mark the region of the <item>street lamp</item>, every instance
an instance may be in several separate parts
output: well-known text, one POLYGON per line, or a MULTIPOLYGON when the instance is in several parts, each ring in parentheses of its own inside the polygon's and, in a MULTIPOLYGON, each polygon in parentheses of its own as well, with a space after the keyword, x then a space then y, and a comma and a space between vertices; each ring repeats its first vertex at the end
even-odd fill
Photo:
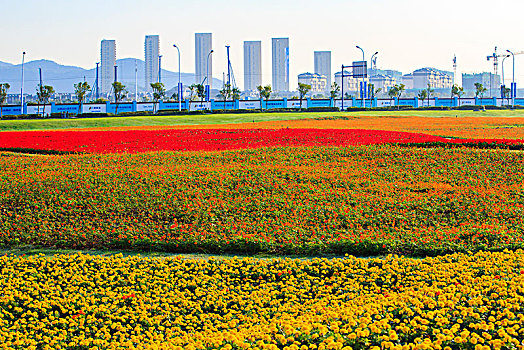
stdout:
MULTIPOLYGON (((361 92, 362 103, 362 107, 365 108, 365 75, 363 71, 362 78, 362 88, 360 92, 361 92)), ((365 56, 364 51, 361 47, 357 45, 356 48, 362 51, 363 58, 362 60, 366 66, 365 69, 365 73, 367 73, 367 63, 365 60, 365 56)))
POLYGON ((182 91, 181 76, 181 72, 180 63, 181 65, 180 56, 180 51, 179 47, 175 44, 173 44, 173 48, 174 47, 177 49, 178 53, 178 103, 179 111, 181 111, 181 99, 182 91))
MULTIPOLYGON (((505 88, 505 78, 504 67, 504 63, 505 59, 506 59, 511 56, 509 55, 505 55, 503 58, 501 66, 502 68, 502 86, 504 90, 505 88)), ((504 104, 505 91, 500 91, 503 92, 502 96, 501 96, 503 100, 502 99, 502 104, 504 104)))
POLYGON ((24 98, 24 68, 25 56, 26 52, 23 52, 22 62, 22 66, 21 83, 21 113, 19 114, 23 114, 24 98))
POLYGON ((513 66, 512 71, 512 80, 511 89, 512 103, 512 107, 514 107, 515 98, 516 94, 515 73, 515 56, 513 52, 509 50, 506 51, 512 55, 513 66))
MULTIPOLYGON (((377 66, 374 63, 374 59, 376 60, 376 58, 375 58, 378 54, 378 51, 372 55, 370 62, 370 68, 371 66, 373 76, 376 76, 376 67, 373 66, 377 66)), ((371 80, 370 78, 370 82, 371 84, 371 80)))
POLYGON ((206 76, 204 80, 205 81, 207 81, 207 83, 205 87, 206 97, 206 102, 210 101, 209 100, 210 95, 209 70, 209 61, 211 54, 215 51, 211 49, 207 56, 206 71, 206 76))

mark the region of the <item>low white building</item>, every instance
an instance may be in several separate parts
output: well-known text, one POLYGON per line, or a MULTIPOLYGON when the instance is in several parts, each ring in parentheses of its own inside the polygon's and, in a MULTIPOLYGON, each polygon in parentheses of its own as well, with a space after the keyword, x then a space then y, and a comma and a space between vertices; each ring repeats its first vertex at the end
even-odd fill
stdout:
POLYGON ((453 73, 446 73, 442 71, 432 68, 427 67, 413 71, 413 89, 424 89, 428 87, 428 83, 431 88, 441 89, 444 88, 451 88, 453 84, 453 73))
POLYGON ((308 73, 303 73, 298 75, 298 83, 306 84, 311 86, 311 93, 320 93, 324 92, 328 89, 327 84, 327 77, 323 75, 315 73, 311 73, 307 72, 308 73))
POLYGON ((370 77, 370 84, 373 84, 376 90, 380 88, 383 92, 387 92, 388 91, 390 87, 394 86, 396 83, 396 81, 392 76, 379 74, 378 75, 374 75, 370 77))
POLYGON ((413 74, 410 73, 410 74, 403 75, 401 79, 401 83, 405 85, 405 88, 409 90, 414 88, 414 81, 413 74))
MULTIPOLYGON (((342 72, 336 72, 335 75, 335 81, 337 85, 341 88, 341 92, 344 91, 344 95, 346 93, 355 93, 360 90, 359 85, 362 80, 361 78, 354 78, 349 71, 344 71, 344 85, 342 90, 342 72)), ((369 79, 364 79, 365 82, 369 79)))

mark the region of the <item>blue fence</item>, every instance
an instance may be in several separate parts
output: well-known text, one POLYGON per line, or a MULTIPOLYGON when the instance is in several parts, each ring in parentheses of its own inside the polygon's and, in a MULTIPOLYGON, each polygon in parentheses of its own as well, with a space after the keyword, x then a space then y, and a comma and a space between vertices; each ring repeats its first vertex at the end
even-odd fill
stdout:
MULTIPOLYGON (((108 102, 100 104, 58 104, 52 103, 46 107, 34 105, 10 105, 2 107, 2 115, 41 114, 62 113, 66 114, 89 113, 116 113, 150 111, 179 110, 179 102, 172 102, 155 103, 129 102, 116 104, 108 102)), ((441 107, 476 106, 502 106, 511 104, 511 99, 491 98, 434 98, 422 101, 416 98, 392 99, 368 99, 364 101, 353 98, 343 100, 344 109, 354 107, 368 107, 407 106, 417 108, 431 106, 441 107)), ((212 100, 208 102, 192 101, 186 100, 181 102, 180 109, 189 110, 221 110, 252 109, 301 108, 298 100, 285 98, 277 100, 254 100, 218 101, 212 100)), ((302 100, 302 108, 342 106, 342 99, 314 99, 308 98, 302 100)), ((524 98, 516 98, 515 105, 524 106, 524 98)))

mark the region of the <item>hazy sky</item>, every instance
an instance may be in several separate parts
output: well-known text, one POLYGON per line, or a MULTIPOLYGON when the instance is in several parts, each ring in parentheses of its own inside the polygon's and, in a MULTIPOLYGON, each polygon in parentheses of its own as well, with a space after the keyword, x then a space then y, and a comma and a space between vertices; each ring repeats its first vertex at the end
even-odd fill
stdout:
MULTIPOLYGON (((296 86, 297 74, 313 70, 313 50, 332 50, 333 73, 342 65, 361 58, 361 52, 354 47, 359 44, 366 52, 366 59, 379 50, 378 68, 396 69, 406 73, 418 68, 429 66, 451 71, 453 54, 457 55, 459 71, 493 71, 493 65, 485 58, 498 46, 501 53, 508 49, 515 51, 524 50, 524 2, 520 0, 450 0, 428 1, 402 0, 304 0, 300 1, 278 0, 253 1, 175 0, 91 0, 87 2, 71 0, 36 0, 14 1, 2 0, 0 30, 2 34, 0 60, 20 64, 22 50, 27 52, 26 60, 46 58, 65 64, 92 68, 99 59, 101 39, 116 39, 118 58, 135 57, 144 58, 144 35, 159 34, 164 68, 176 71, 178 66, 176 52, 171 44, 175 43, 181 48, 183 72, 194 72, 194 32, 212 32, 214 50, 213 70, 215 77, 222 78, 222 72, 226 70, 225 44, 231 45, 231 57, 237 83, 243 86, 243 40, 262 40, 263 70, 263 83, 271 83, 271 37, 290 37, 291 86, 296 86)), ((520 87, 524 87, 524 55, 516 56, 516 77, 520 87)), ((511 57, 504 62, 507 82, 511 80, 511 57)))

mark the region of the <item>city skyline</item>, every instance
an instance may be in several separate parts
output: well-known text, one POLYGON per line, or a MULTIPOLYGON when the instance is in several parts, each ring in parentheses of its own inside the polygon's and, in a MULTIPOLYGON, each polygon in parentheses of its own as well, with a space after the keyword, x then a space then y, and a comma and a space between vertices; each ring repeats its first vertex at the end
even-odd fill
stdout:
MULTIPOLYGON (((271 37, 290 37, 290 88, 296 87, 298 73, 314 72, 313 51, 332 51, 332 72, 340 70, 340 64, 348 64, 362 56, 354 45, 363 46, 367 58, 378 50, 378 68, 396 69, 407 73, 422 67, 431 67, 451 71, 454 54, 458 59, 458 75, 463 72, 493 72, 493 64, 485 59, 497 45, 501 54, 507 49, 519 51, 524 49, 524 42, 519 37, 520 30, 518 14, 524 5, 514 0, 502 0, 490 16, 490 28, 477 21, 489 6, 487 1, 464 1, 459 3, 448 0, 441 1, 438 6, 407 0, 398 0, 395 4, 382 0, 368 1, 334 1, 324 4, 306 0, 298 8, 290 2, 269 1, 263 4, 248 4, 238 1, 231 1, 232 8, 240 14, 230 22, 221 20, 226 14, 231 17, 230 11, 209 1, 203 0, 174 5, 162 0, 144 7, 137 1, 117 1, 109 3, 96 0, 79 14, 76 6, 65 1, 53 0, 43 3, 31 0, 20 3, 9 3, 2 8, 6 18, 0 25, 5 32, 18 27, 17 35, 3 38, 0 61, 20 64, 22 51, 27 51, 26 60, 49 59, 63 64, 92 68, 99 59, 99 45, 103 38, 116 39, 118 47, 118 58, 143 56, 143 37, 149 34, 159 34, 162 42, 163 67, 177 71, 178 59, 172 43, 180 47, 182 72, 194 72, 194 47, 193 36, 195 32, 213 32, 214 76, 220 78, 227 67, 224 45, 231 45, 231 61, 235 71, 238 85, 243 87, 243 41, 262 40, 262 84, 271 84, 271 37), (315 25, 302 25, 302 17, 295 14, 310 14, 317 20, 315 25), (73 26, 80 29, 73 31, 65 29, 73 26), (183 14, 173 20, 174 12, 183 14), (42 13, 47 25, 42 27, 42 13), (107 11, 96 11, 103 6, 107 11), (139 21, 128 21, 135 16, 139 21)), ((516 81, 524 84, 524 56, 517 56, 516 61, 516 81)), ((511 59, 505 61, 506 82, 511 78, 511 59)))

